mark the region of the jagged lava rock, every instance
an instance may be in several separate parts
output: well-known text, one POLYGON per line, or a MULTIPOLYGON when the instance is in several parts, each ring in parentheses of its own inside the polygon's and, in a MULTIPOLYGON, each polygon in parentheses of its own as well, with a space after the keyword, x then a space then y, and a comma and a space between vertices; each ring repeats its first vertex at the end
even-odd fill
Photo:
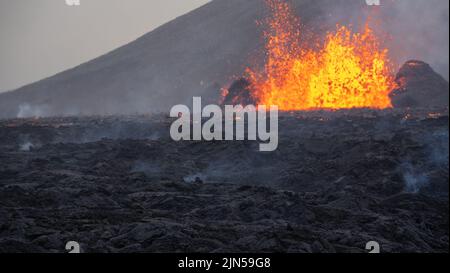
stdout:
POLYGON ((396 81, 399 86, 399 88, 393 91, 391 96, 394 107, 430 107, 445 108, 449 106, 449 83, 440 75, 433 70, 430 65, 424 62, 416 60, 410 60, 401 67, 396 77, 396 81))

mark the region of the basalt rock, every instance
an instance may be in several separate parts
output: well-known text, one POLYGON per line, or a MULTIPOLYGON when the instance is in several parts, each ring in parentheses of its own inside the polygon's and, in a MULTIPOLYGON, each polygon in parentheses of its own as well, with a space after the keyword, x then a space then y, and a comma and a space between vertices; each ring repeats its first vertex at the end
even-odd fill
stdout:
POLYGON ((256 101, 253 97, 251 93, 250 86, 251 83, 246 79, 244 78, 240 78, 232 83, 232 84, 227 91, 228 91, 223 101, 223 105, 236 105, 240 104, 244 106, 249 105, 256 105, 256 101))
POLYGON ((187 141, 175 142, 169 136, 170 119, 160 116, 10 120, 0 121, 0 252, 65 252, 65 243, 73 240, 79 242, 84 252, 364 252, 368 241, 379 241, 383 252, 448 252, 448 152, 448 111, 439 112, 420 109, 390 109, 381 111, 354 108, 353 110, 280 113, 279 149, 271 154, 257 151, 257 143, 248 141, 196 142, 187 141), (23 142, 33 143, 33 149, 21 150, 23 142))
POLYGON ((392 93, 392 100, 394 107, 431 107, 444 108, 449 106, 449 84, 442 76, 438 74, 425 62, 414 60, 410 60, 403 65, 396 76, 396 83, 398 84, 399 88, 392 93))

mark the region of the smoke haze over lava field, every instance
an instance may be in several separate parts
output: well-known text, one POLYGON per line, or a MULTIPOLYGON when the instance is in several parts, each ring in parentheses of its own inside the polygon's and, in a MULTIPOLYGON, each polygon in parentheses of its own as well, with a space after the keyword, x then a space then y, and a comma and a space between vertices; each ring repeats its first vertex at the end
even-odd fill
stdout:
POLYGON ((381 244, 383 252, 448 252, 448 112, 355 110, 351 111, 294 113, 280 116, 280 147, 275 153, 260 153, 256 142, 173 142, 168 133, 171 120, 161 116, 147 116, 96 118, 60 118, 33 120, 8 120, 0 123, 0 188, 1 252, 60 252, 68 240, 79 240, 86 252, 355 252, 365 252, 365 243, 374 240, 381 244))
MULTIPOLYGON (((66 252, 67 241, 79 242, 83 252, 281 253, 367 253, 366 243, 375 242, 386 253, 448 253, 449 245, 449 135, 449 32, 449 2, 442 0, 381 0, 381 6, 370 6, 363 0, 214 0, 157 28, 134 41, 88 62, 23 87, 0 94, 0 252, 66 252), (278 148, 272 152, 259 152, 257 142, 249 137, 239 141, 175 141, 169 130, 175 121, 184 119, 198 126, 207 121, 207 116, 195 121, 195 112, 168 117, 175 105, 191 105, 195 95, 220 110, 227 106, 274 105, 280 109, 276 117, 278 148)), ((250 126, 249 115, 241 123, 250 126)))

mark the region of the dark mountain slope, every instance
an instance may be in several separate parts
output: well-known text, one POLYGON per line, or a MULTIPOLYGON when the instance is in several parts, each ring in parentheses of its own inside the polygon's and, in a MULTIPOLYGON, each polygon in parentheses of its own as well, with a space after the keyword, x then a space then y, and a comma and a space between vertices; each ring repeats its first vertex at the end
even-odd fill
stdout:
MULTIPOLYGON (((193 95, 202 95, 206 100, 217 101, 220 88, 231 84, 234 76, 240 76, 247 65, 263 60, 261 48, 263 45, 262 30, 255 22, 262 19, 267 11, 263 0, 215 0, 204 6, 172 21, 145 35, 133 42, 87 63, 11 92, 0 94, 0 118, 39 116, 109 114, 121 114, 159 112, 168 112, 173 105, 180 103, 189 104, 193 95)), ((296 11, 306 29, 311 29, 320 34, 334 28, 336 23, 345 24, 360 22, 368 8, 364 0, 293 0, 296 11)), ((419 35, 408 32, 410 38, 419 35)), ((387 7, 380 11, 390 11, 387 7)), ((405 18, 396 18, 398 22, 405 18)))

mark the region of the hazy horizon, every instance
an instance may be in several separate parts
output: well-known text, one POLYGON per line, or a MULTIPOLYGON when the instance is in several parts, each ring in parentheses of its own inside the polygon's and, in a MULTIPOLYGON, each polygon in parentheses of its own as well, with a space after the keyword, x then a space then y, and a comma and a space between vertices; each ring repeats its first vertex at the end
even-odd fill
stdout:
POLYGON ((168 22, 209 2, 209 0, 138 0, 128 1, 125 6, 121 0, 81 0, 81 6, 67 6, 65 0, 41 0, 37 1, 21 0, 0 0, 0 35, 2 42, 0 46, 0 93, 10 91, 61 72, 98 57, 130 42, 168 22))

